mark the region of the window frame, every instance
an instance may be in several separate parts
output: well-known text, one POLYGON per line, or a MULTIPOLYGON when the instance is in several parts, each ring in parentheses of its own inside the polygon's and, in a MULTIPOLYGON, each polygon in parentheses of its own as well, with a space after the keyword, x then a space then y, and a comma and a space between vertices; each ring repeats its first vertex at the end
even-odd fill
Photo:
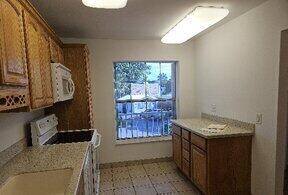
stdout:
MULTIPOLYGON (((148 129, 147 132, 147 136, 140 137, 138 135, 134 137, 132 132, 132 137, 121 138, 119 137, 118 124, 118 113, 116 108, 118 103, 129 103, 133 104, 135 102, 145 102, 147 108, 147 103, 150 102, 159 102, 172 101, 173 107, 174 108, 173 113, 173 119, 177 119, 178 112, 177 89, 177 70, 178 64, 179 62, 175 60, 158 60, 160 61, 154 60, 136 60, 138 61, 132 60, 128 60, 126 61, 114 61, 113 64, 113 91, 114 105, 115 119, 116 141, 139 140, 145 140, 149 139, 156 140, 161 140, 163 137, 163 140, 167 140, 167 137, 171 137, 171 134, 163 135, 163 131, 160 136, 149 136, 148 133, 148 129), (156 100, 152 100, 146 99, 145 100, 141 99, 117 100, 116 93, 117 88, 116 73, 116 68, 117 64, 122 63, 140 63, 138 62, 151 63, 171 63, 172 68, 171 79, 173 82, 171 92, 172 90, 172 98, 170 99, 160 98, 156 100)), ((160 67, 160 74, 161 72, 161 65, 160 67)), ((161 79, 160 82, 160 87, 161 85, 161 79)), ((161 114, 162 116, 162 112, 161 110, 161 114)))

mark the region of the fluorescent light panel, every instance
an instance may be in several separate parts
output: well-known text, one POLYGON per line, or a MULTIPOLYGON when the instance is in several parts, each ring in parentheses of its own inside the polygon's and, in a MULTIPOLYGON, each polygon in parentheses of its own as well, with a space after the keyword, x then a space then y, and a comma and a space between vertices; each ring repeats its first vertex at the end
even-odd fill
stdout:
POLYGON ((94 8, 98 8, 111 9, 117 9, 124 8, 126 6, 127 2, 127 0, 82 0, 83 4, 86 6, 94 8))
POLYGON ((218 22, 224 18, 229 14, 229 10, 228 9, 212 7, 197 7, 181 21, 166 34, 161 40, 163 43, 170 44, 179 44, 185 42, 194 36, 213 25, 218 22))

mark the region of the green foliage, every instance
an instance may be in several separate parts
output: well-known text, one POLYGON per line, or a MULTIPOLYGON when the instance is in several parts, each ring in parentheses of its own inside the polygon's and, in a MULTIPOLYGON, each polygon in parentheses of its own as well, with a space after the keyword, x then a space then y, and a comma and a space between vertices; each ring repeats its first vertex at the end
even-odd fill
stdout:
POLYGON ((161 82, 161 89, 162 95, 166 95, 170 93, 171 93, 171 77, 169 80, 166 74, 162 73, 160 74, 159 74, 158 78, 161 82))
MULTIPOLYGON (((117 89, 116 93, 116 97, 119 98, 131 94, 131 83, 144 83, 147 81, 147 77, 151 74, 151 66, 146 64, 145 62, 120 62, 122 63, 117 63, 115 66, 115 77, 116 89, 117 89)), ((162 73, 158 75, 158 81, 149 81, 149 83, 158 83, 160 80, 161 86, 161 92, 163 95, 167 95, 171 93, 171 78, 167 78, 169 77, 164 73, 162 73)))
POLYGON ((117 64, 115 68, 116 78, 116 82, 125 82, 142 83, 146 81, 148 73, 149 75, 151 67, 144 62, 130 62, 132 63, 126 62, 122 62, 124 63, 117 63, 117 64))
POLYGON ((143 83, 147 80, 147 75, 151 73, 150 72, 151 67, 144 62, 125 62, 121 63, 117 63, 115 66, 115 75, 117 92, 117 97, 128 95, 131 93, 130 83, 143 83))

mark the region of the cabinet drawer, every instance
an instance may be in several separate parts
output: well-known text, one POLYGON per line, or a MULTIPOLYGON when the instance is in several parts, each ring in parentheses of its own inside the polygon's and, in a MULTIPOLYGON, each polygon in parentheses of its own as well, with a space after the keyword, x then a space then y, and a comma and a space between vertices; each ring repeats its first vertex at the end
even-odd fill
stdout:
POLYGON ((182 129, 182 138, 187 139, 185 140, 190 141, 190 132, 184 129, 182 129))
POLYGON ((184 159, 182 161, 182 171, 186 176, 190 178, 190 165, 189 161, 188 161, 184 159))
POLYGON ((190 161, 190 152, 184 149, 182 149, 182 156, 185 160, 190 161))
POLYGON ((182 146, 185 150, 190 151, 190 142, 186 140, 183 138, 182 139, 182 146))
POLYGON ((172 127, 173 133, 178 135, 181 136, 181 128, 180 127, 173 124, 172 127))
POLYGON ((206 139, 203 138, 199 136, 192 133, 191 134, 191 143, 203 150, 206 151, 206 139))

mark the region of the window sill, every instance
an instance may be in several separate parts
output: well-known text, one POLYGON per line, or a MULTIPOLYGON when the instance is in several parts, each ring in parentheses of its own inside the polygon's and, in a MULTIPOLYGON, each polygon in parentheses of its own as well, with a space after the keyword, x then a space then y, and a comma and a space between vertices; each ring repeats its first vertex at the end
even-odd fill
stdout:
POLYGON ((143 138, 122 140, 116 140, 116 145, 122 145, 135 144, 148 143, 153 142, 157 142, 170 141, 172 140, 172 136, 167 136, 163 137, 157 137, 143 138))

